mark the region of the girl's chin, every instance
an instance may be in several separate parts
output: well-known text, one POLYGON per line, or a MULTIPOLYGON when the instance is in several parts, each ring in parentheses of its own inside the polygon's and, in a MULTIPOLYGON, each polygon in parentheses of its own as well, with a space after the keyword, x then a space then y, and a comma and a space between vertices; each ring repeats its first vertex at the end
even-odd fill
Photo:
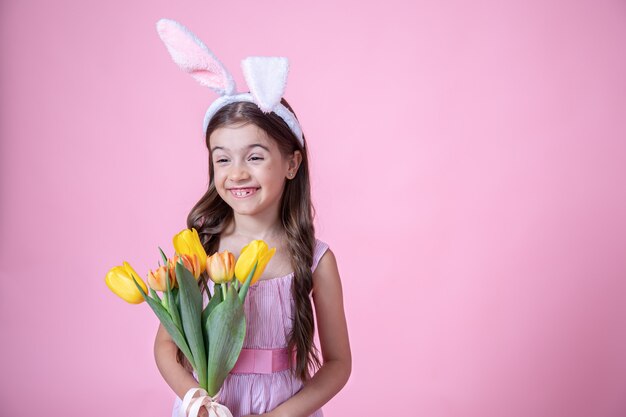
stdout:
POLYGON ((271 208, 267 206, 254 201, 236 201, 232 199, 226 202, 231 208, 236 215, 243 216, 258 217, 256 216, 264 217, 268 214, 268 210, 271 210, 271 208))
POLYGON ((241 214, 250 215, 258 213, 259 208, 258 204, 257 204, 250 199, 236 199, 231 197, 225 202, 232 208, 235 213, 241 214))

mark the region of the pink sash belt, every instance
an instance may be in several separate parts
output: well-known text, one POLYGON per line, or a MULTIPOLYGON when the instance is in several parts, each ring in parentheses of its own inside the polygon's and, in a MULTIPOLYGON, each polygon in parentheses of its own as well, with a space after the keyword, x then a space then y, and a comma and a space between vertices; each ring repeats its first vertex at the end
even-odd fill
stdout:
POLYGON ((290 352, 288 348, 274 349, 247 349, 243 348, 234 367, 231 371, 232 374, 243 374, 247 373, 258 374, 269 374, 290 369, 290 352))

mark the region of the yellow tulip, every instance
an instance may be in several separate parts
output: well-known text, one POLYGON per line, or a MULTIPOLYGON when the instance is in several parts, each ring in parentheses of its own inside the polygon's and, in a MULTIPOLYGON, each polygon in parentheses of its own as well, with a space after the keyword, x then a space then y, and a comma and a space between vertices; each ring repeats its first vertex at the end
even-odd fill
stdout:
POLYGON ((171 259, 168 260, 168 266, 170 274, 173 278, 174 282, 177 280, 176 275, 176 271, 175 267, 177 262, 182 259, 183 264, 186 269, 190 271, 196 280, 198 279, 202 272, 201 267, 201 263, 196 254, 187 255, 186 253, 181 255, 176 255, 171 259))
POLYGON ((228 282, 233 278, 234 273, 235 259, 233 254, 226 250, 212 255, 207 258, 207 271, 212 281, 217 284, 228 282))
POLYGON ((135 271, 127 262, 123 262, 123 266, 116 266, 110 269, 105 278, 106 285, 117 295, 128 303, 138 304, 144 301, 144 299, 141 293, 133 281, 133 278, 142 288, 146 293, 149 292, 144 282, 135 271))
POLYGON ((154 272, 150 269, 148 276, 148 284, 152 289, 156 291, 160 291, 164 292, 167 288, 167 279, 171 280, 170 281, 170 288, 174 288, 176 282, 175 277, 169 273, 169 269, 165 266, 161 266, 154 272))
POLYGON ((185 229, 174 236, 173 243, 175 250, 179 255, 192 255, 194 254, 198 257, 200 269, 200 274, 205 271, 207 255, 205 250, 200 241, 198 233, 195 228, 190 229, 185 229))
POLYGON ((247 245, 242 249, 239 257, 236 263, 235 270, 235 275, 240 282, 244 283, 255 264, 258 261, 257 267, 251 281, 250 285, 254 284, 262 274, 267 264, 274 254, 276 250, 275 248, 269 249, 267 244, 261 240, 254 240, 247 245))

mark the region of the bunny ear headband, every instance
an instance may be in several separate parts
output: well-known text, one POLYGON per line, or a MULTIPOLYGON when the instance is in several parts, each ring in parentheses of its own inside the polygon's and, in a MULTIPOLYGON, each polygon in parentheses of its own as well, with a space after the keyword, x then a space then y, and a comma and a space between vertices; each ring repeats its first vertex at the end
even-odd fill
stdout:
POLYGON ((220 95, 209 107, 204 118, 204 132, 206 132, 210 120, 219 109, 228 104, 242 101, 254 103, 265 113, 273 112, 285 121, 302 146, 304 145, 301 127, 294 114, 280 102, 285 89, 288 71, 288 59, 283 57, 248 57, 242 61, 242 68, 250 93, 236 93, 236 87, 232 76, 204 43, 188 29, 179 23, 169 19, 160 19, 157 23, 157 30, 173 60, 178 66, 193 77, 201 84, 212 89, 220 95))

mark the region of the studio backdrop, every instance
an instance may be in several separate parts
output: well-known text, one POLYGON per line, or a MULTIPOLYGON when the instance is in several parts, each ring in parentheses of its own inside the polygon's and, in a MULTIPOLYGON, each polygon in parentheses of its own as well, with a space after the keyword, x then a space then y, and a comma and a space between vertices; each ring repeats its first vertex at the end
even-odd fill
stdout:
POLYGON ((208 185, 208 156, 202 133, 202 117, 216 95, 180 71, 171 61, 155 30, 156 21, 164 17, 182 22, 206 42, 244 88, 240 60, 251 55, 287 56, 291 62, 286 96, 300 120, 309 146, 317 237, 328 243, 338 259, 353 356, 352 376, 343 390, 323 408, 326 416, 517 417, 616 417, 626 415, 626 140, 626 3, 618 0, 536 1, 240 1, 83 1, 3 0, 0 4, 0 232, 0 416, 170 416, 174 395, 154 365, 153 344, 158 321, 146 305, 128 305, 108 290, 103 279, 109 268, 128 260, 143 277, 159 262, 158 246, 172 254, 171 237, 186 226, 186 216, 208 185))

